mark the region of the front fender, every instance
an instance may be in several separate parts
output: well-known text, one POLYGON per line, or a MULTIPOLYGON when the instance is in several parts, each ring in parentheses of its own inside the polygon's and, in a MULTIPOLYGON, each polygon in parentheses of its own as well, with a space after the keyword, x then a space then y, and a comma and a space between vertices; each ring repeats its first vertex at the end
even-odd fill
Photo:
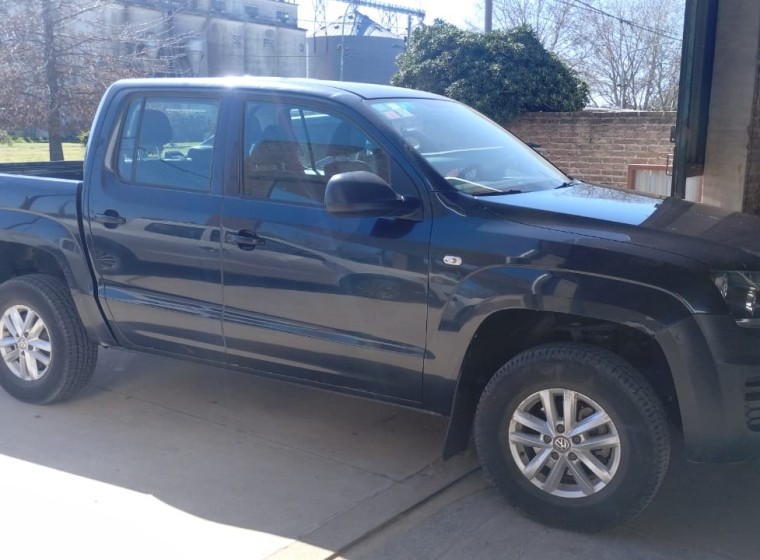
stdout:
POLYGON ((486 269, 470 276, 459 284, 437 308, 431 305, 428 347, 433 358, 426 363, 426 374, 456 382, 463 357, 473 337, 484 320, 494 313, 507 310, 531 310, 571 315, 625 325, 654 336, 668 326, 681 320, 694 313, 688 303, 677 295, 661 288, 592 274, 556 270, 505 266, 486 269))
MULTIPOLYGON (((485 321, 499 312, 507 322, 525 319, 525 311, 597 320, 633 328, 653 338, 669 326, 691 315, 693 311, 682 298, 661 288, 593 274, 515 266, 489 268, 471 275, 461 282, 438 309, 431 305, 429 338, 423 390, 425 407, 451 416, 446 455, 465 446, 484 376, 490 376, 503 362, 489 365, 494 371, 472 373, 465 371, 465 362, 471 345, 476 338, 484 336, 483 328, 485 321)), ((524 340, 513 341, 518 351, 534 344, 526 330, 524 340)), ((492 337, 499 341, 498 333, 488 333, 492 337)), ((520 325, 510 325, 513 334, 520 325)), ((512 356, 507 352, 505 361, 512 356)))
POLYGON ((493 267, 467 277, 448 298, 441 310, 436 330, 458 332, 477 325, 485 317, 496 311, 506 309, 526 309, 576 315, 628 325, 653 335, 667 325, 677 321, 693 312, 688 303, 677 295, 658 287, 597 275, 561 270, 539 269, 527 267, 493 267))

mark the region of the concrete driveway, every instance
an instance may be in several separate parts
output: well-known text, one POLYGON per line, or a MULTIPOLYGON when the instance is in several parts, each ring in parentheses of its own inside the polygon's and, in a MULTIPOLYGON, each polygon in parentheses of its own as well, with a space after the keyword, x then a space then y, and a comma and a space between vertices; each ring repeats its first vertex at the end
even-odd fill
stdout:
POLYGON ((677 452, 665 485, 650 509, 628 526, 600 535, 577 535, 544 528, 521 517, 486 486, 472 454, 443 463, 438 458, 446 426, 444 419, 383 404, 188 363, 103 350, 93 382, 75 401, 48 407, 25 406, 0 391, 0 551, 24 551, 12 558, 50 558, 77 554, 81 558, 306 558, 391 559, 590 558, 757 558, 760 544, 760 462, 725 466, 685 465, 677 452))

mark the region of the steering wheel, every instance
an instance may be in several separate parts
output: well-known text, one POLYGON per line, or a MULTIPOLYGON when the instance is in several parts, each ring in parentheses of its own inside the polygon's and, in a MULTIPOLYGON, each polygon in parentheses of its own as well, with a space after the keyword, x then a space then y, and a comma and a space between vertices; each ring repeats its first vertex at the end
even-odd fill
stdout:
POLYGON ((470 165, 460 170, 457 176, 462 179, 469 181, 476 181, 481 178, 482 172, 482 168, 478 165, 470 165))

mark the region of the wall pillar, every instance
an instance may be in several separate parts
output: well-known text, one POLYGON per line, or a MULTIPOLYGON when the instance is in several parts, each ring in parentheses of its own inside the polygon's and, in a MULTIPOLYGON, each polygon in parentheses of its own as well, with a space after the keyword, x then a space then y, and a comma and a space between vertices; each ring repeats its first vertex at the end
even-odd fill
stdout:
POLYGON ((760 215, 760 49, 756 60, 755 73, 755 89, 752 118, 750 124, 750 140, 747 163, 747 172, 745 184, 745 194, 743 204, 743 211, 750 213, 754 213, 760 215))
POLYGON ((716 36, 716 43, 704 170, 704 202, 737 211, 752 211, 760 206, 760 106, 758 98, 758 56, 760 52, 760 2, 741 0, 723 0, 719 2, 716 36))

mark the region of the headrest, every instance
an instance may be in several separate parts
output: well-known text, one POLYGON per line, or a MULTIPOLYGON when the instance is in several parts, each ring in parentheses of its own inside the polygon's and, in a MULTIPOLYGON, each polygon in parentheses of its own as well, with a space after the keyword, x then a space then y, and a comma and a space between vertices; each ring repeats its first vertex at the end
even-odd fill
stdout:
POLYGON ((168 143, 172 138, 172 128, 169 119, 163 111, 151 109, 146 109, 143 113, 142 125, 140 133, 140 142, 141 146, 162 146, 168 143))

